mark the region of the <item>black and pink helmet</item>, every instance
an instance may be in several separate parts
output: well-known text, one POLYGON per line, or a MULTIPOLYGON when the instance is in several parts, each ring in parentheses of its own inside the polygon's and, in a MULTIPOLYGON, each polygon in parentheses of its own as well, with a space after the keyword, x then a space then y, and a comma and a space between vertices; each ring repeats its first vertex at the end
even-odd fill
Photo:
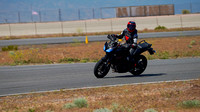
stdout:
POLYGON ((136 28, 136 23, 133 21, 129 21, 127 25, 127 28, 129 32, 133 32, 136 28))

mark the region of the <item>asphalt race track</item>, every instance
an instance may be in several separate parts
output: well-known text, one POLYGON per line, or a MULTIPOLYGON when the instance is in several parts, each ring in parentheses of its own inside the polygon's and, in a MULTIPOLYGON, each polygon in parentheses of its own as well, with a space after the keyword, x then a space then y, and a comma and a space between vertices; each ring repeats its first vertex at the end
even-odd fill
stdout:
POLYGON ((111 85, 126 84, 135 83, 150 82, 163 81, 180 80, 184 80, 195 79, 200 78, 200 58, 184 58, 182 59, 178 59, 156 60, 151 60, 148 62, 148 66, 145 72, 140 76, 134 76, 129 73, 120 74, 116 73, 109 72, 109 73, 105 78, 99 79, 96 78, 93 73, 93 70, 95 63, 87 63, 65 64, 39 65, 23 66, 12 66, 0 67, 0 96, 4 96, 9 95, 23 93, 36 92, 56 90, 64 89, 79 88, 85 87, 104 86, 111 85))
MULTIPOLYGON (((49 38, 45 38, 29 39, 22 39, 6 40, 0 40, 0 46, 17 45, 25 45, 42 44, 53 44, 68 43, 76 42, 74 41, 77 40, 81 42, 84 42, 85 40, 85 36, 80 36, 76 37, 61 37, 49 38)), ((149 38, 166 37, 176 37, 191 36, 195 36, 200 35, 200 30, 196 30, 198 31, 185 31, 169 32, 164 32, 148 33, 140 33, 138 34, 139 38, 149 38)), ((107 37, 107 35, 100 35, 98 36, 88 36, 88 38, 89 42, 94 41, 104 41, 108 40, 107 37)))

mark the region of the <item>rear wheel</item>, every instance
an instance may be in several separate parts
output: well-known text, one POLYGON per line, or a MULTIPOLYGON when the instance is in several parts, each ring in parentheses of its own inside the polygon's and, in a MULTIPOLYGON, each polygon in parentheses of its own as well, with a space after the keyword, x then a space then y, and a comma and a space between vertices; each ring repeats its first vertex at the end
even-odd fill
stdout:
POLYGON ((129 72, 132 73, 132 74, 137 76, 141 74, 145 71, 145 70, 147 66, 147 60, 145 56, 141 55, 140 55, 135 59, 135 63, 133 69, 129 72))
POLYGON ((97 62, 94 68, 94 75, 98 78, 102 78, 106 76, 110 69, 110 65, 106 64, 108 63, 106 62, 101 59, 101 60, 97 62))

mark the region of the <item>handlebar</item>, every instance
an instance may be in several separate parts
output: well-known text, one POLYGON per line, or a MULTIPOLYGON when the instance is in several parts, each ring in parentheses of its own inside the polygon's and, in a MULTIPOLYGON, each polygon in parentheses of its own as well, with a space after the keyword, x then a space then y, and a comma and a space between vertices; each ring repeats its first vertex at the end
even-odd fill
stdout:
POLYGON ((106 37, 112 41, 116 41, 118 39, 116 37, 112 35, 109 35, 106 37))
POLYGON ((140 41, 139 44, 141 44, 143 42, 147 42, 144 40, 140 41))

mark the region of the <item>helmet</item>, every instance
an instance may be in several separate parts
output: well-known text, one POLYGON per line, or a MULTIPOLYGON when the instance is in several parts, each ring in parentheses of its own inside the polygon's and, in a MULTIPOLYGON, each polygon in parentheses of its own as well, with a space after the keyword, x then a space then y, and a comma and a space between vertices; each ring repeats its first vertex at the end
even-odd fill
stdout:
POLYGON ((133 32, 136 28, 136 23, 133 21, 129 21, 127 25, 127 28, 129 32, 133 32))

